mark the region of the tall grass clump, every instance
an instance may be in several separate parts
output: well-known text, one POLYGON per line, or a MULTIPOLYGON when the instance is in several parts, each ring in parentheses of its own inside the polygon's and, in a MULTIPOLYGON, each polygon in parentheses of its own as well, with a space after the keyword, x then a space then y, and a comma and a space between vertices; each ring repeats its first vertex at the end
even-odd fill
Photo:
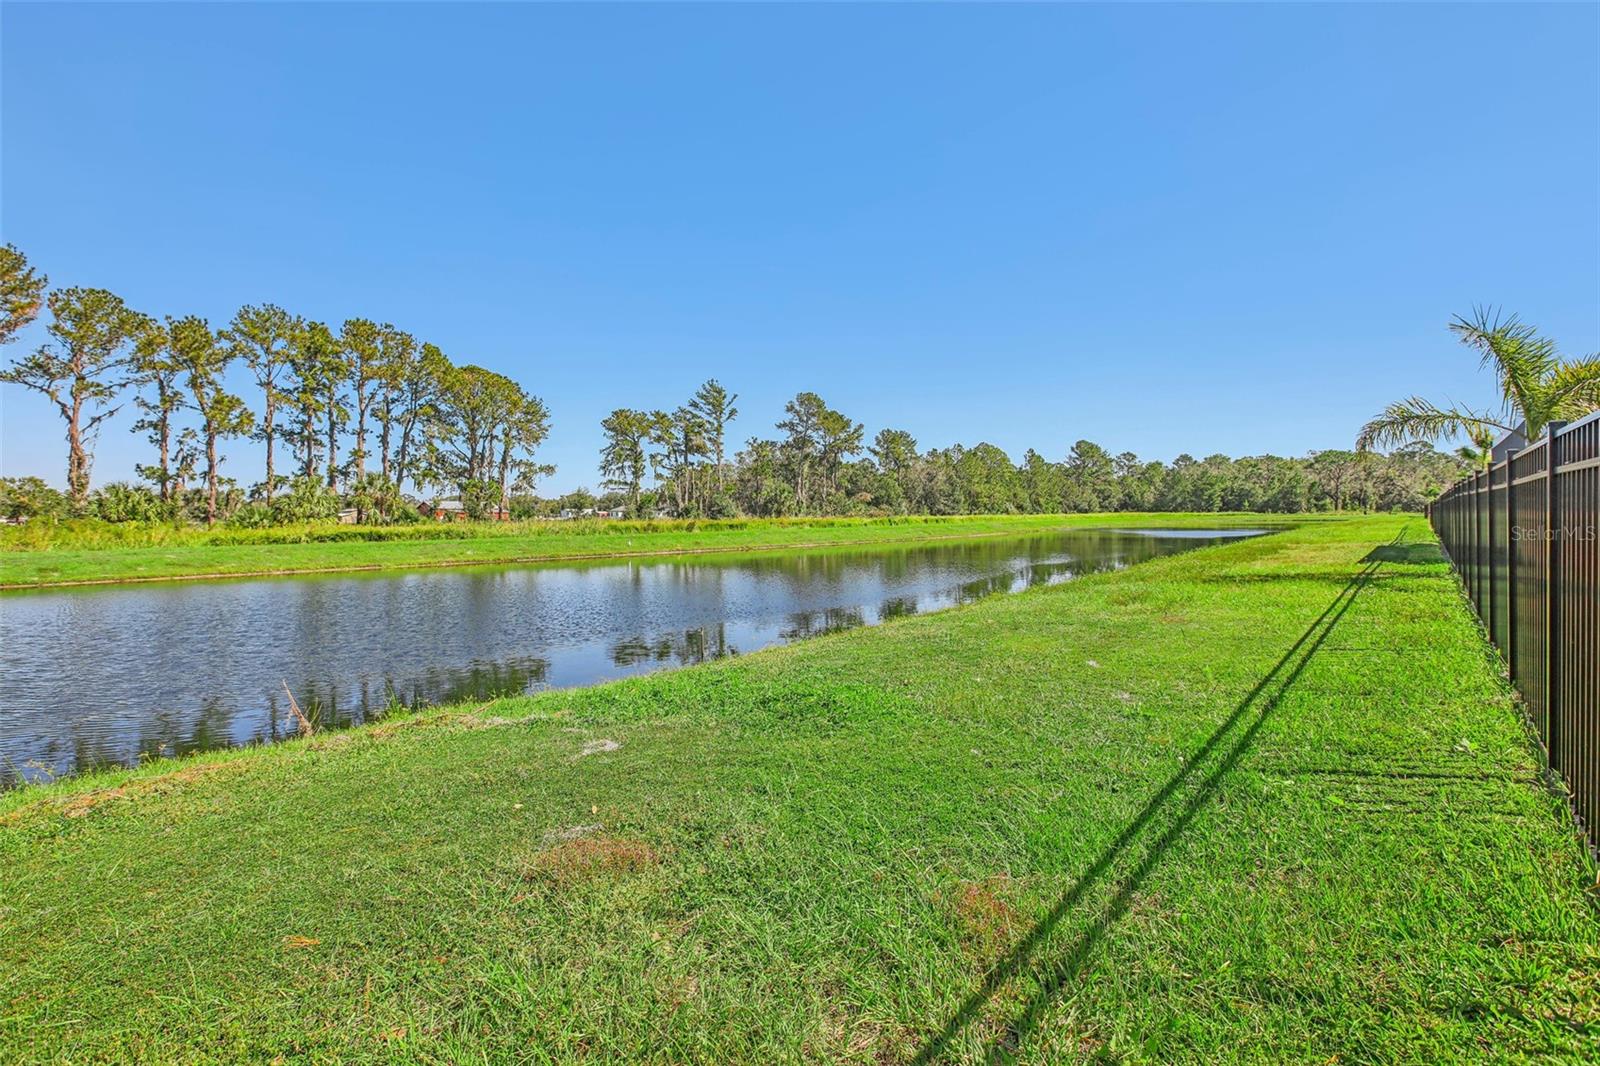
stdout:
POLYGON ((490 521, 380 525, 347 525, 328 521, 255 527, 221 526, 212 528, 160 522, 111 523, 95 519, 75 519, 56 522, 39 521, 0 527, 0 551, 90 550, 153 547, 227 546, 325 543, 430 541, 584 535, 628 536, 637 534, 769 528, 814 528, 892 526, 957 522, 986 516, 888 516, 884 517, 828 517, 612 520, 608 519, 490 521))

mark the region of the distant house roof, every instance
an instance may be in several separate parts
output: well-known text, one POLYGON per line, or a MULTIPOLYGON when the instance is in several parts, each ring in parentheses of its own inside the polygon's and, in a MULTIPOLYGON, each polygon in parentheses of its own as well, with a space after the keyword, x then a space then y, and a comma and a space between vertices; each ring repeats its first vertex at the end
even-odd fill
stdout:
POLYGON ((1509 453, 1525 449, 1529 443, 1525 435, 1526 422, 1518 423, 1517 428, 1509 432, 1491 447, 1492 463, 1497 464, 1507 458, 1509 453))

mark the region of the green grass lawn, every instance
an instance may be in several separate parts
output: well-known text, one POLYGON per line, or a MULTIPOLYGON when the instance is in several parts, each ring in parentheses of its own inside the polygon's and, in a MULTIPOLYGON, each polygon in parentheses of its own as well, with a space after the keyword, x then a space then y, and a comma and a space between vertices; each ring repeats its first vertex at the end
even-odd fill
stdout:
POLYGON ((1560 801, 1545 789, 1508 690, 1421 519, 1374 518, 1316 525, 674 673, 430 714, 254 751, 224 753, 0 796, 0 1061, 653 1062, 1594 1062, 1600 1054, 1600 927, 1591 866, 1560 801))
POLYGON ((660 554, 740 551, 915 541, 936 538, 1013 535, 1079 527, 1233 527, 1282 524, 1288 516, 1249 514, 1116 513, 1068 515, 770 519, 639 522, 596 521, 382 527, 318 526, 252 530, 94 527, 89 529, 35 527, 0 529, 0 589, 62 584, 427 567, 660 554))

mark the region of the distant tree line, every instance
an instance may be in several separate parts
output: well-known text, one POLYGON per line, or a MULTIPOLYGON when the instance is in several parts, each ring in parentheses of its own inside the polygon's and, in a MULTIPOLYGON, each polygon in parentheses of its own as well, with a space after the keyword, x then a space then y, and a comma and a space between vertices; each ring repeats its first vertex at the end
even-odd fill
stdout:
POLYGON ((253 525, 330 519, 345 507, 361 522, 415 521, 420 516, 406 492, 456 495, 469 516, 535 517, 597 509, 679 517, 1083 512, 1129 510, 1305 512, 1319 510, 1418 509, 1471 466, 1464 458, 1415 442, 1386 455, 1326 450, 1305 458, 1181 456, 1169 465, 1079 441, 1059 460, 1028 450, 1019 464, 993 443, 923 450, 908 431, 883 428, 868 442, 863 425, 806 391, 788 401, 771 437, 752 437, 730 455, 731 428, 740 415, 737 396, 712 379, 673 411, 619 408, 602 419, 601 494, 580 490, 555 499, 538 497, 535 483, 555 470, 535 457, 551 426, 545 403, 503 375, 474 365, 456 365, 438 348, 388 323, 352 317, 335 329, 269 304, 244 306, 220 329, 198 316, 155 318, 133 310, 106 289, 54 289, 9 245, 0 248, 0 343, 48 310, 47 342, 0 371, 0 378, 47 397, 62 418, 67 451, 65 494, 34 478, 0 480, 0 516, 84 516, 113 521, 185 520, 253 525), (92 446, 101 423, 131 401, 150 457, 136 468, 144 484, 91 487, 92 446), (223 474, 225 444, 242 438, 263 449, 265 477, 244 488, 223 474), (247 368, 254 388, 248 398, 226 390, 222 375, 234 364, 247 368))
POLYGON ((713 379, 674 412, 618 409, 601 421, 606 443, 602 454, 603 496, 582 491, 545 504, 546 508, 620 507, 636 516, 660 513, 684 517, 910 514, 934 515, 1119 511, 1253 511, 1287 513, 1327 510, 1416 510, 1471 469, 1471 455, 1440 452, 1427 443, 1414 442, 1385 455, 1347 450, 1324 450, 1303 458, 1180 455, 1172 464, 1143 460, 1129 452, 1113 455, 1092 441, 1079 440, 1062 460, 1052 460, 1030 449, 1019 463, 992 443, 923 450, 908 431, 883 428, 867 444, 864 425, 829 407, 816 393, 802 392, 786 405, 774 438, 751 437, 730 460, 723 459, 729 423, 738 415, 734 396, 713 379))
MULTIPOLYGON (((404 502, 405 486, 456 492, 474 515, 509 506, 512 494, 531 491, 536 478, 551 471, 534 458, 550 427, 545 403, 505 376, 475 365, 456 365, 439 349, 390 324, 352 317, 335 329, 271 304, 244 306, 220 329, 196 315, 158 318, 134 310, 107 289, 49 287, 16 247, 0 247, 0 342, 6 342, 46 309, 48 341, 0 371, 0 379, 44 395, 61 416, 67 450, 65 512, 123 519, 193 518, 254 524, 333 517, 345 504, 355 508, 361 520, 387 521, 417 516, 404 502), (91 500, 92 446, 102 423, 131 401, 141 414, 133 429, 149 441, 151 460, 136 466, 144 485, 108 487, 91 500), (245 437, 264 448, 265 478, 246 490, 222 474, 224 442, 245 437), (256 390, 250 398, 227 391, 223 373, 236 364, 247 368, 256 390)), ((11 480, 5 488, 10 509, 49 507, 48 487, 11 480)))

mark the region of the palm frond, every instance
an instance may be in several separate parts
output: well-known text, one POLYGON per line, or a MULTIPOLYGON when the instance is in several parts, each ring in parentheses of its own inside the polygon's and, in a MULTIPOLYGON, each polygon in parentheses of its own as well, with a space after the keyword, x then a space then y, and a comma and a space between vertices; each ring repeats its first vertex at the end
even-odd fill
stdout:
POLYGON ((1512 428, 1486 415, 1464 408, 1443 408, 1416 396, 1387 406, 1381 414, 1364 425, 1357 439, 1357 450, 1363 451, 1461 435, 1473 440, 1493 439, 1496 431, 1508 431, 1512 428))
POLYGON ((1600 355, 1592 355, 1586 358, 1560 364, 1552 374, 1547 386, 1547 396, 1552 418, 1576 419, 1600 409, 1600 355))
POLYGON ((1515 314, 1502 318, 1498 310, 1480 306, 1475 308, 1471 317, 1457 316, 1449 327, 1466 344, 1480 351, 1480 365, 1494 372, 1497 385, 1507 409, 1520 412, 1531 421, 1543 422, 1544 392, 1548 379, 1560 364, 1554 342, 1540 336, 1533 326, 1523 323, 1515 314))

